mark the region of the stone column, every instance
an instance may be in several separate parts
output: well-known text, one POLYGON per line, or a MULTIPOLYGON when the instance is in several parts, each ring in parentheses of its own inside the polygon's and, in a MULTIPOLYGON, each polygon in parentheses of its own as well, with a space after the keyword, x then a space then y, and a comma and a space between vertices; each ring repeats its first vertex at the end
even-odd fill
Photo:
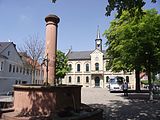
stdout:
POLYGON ((44 70, 44 81, 50 84, 50 85, 54 85, 55 83, 55 75, 56 59, 57 43, 57 30, 58 24, 60 20, 58 16, 54 15, 50 14, 52 15, 48 15, 45 19, 46 23, 46 43, 45 54, 46 62, 48 59, 48 75, 47 72, 46 67, 44 70))

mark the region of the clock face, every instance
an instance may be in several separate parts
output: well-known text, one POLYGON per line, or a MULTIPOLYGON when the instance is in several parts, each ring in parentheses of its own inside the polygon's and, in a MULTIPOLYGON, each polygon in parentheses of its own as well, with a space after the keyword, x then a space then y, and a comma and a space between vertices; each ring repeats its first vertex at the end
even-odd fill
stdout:
POLYGON ((100 40, 99 41, 98 39, 97 44, 100 45, 100 40))

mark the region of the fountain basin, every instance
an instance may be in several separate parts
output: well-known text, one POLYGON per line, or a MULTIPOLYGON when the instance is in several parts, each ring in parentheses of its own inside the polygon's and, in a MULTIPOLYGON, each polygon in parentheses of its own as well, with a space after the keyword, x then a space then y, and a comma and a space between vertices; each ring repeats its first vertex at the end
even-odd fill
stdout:
POLYGON ((81 104, 81 87, 83 86, 77 85, 71 85, 51 86, 30 85, 14 85, 14 108, 13 106, 14 111, 2 114, 2 118, 5 120, 102 120, 103 112, 101 109, 98 109, 92 108, 84 104, 81 104))
MULTIPOLYGON (((38 116, 42 116, 47 118, 55 115, 57 112, 67 108, 70 108, 78 112, 79 110, 80 112, 81 98, 81 87, 83 86, 77 85, 69 85, 53 86, 49 86, 31 85, 14 85, 14 109, 15 116, 13 117, 25 117, 38 116)), ((12 114, 11 112, 10 116, 12 114)))

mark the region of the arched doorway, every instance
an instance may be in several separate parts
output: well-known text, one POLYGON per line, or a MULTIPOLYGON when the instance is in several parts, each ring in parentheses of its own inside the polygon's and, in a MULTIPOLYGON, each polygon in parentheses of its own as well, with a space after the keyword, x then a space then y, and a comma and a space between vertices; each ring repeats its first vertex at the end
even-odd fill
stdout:
POLYGON ((100 78, 99 77, 95 77, 95 87, 100 87, 100 78))

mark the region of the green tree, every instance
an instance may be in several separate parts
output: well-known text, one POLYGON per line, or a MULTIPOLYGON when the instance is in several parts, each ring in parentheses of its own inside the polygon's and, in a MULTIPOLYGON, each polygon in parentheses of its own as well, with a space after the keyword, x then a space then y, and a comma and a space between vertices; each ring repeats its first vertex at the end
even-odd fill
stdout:
MULTIPOLYGON (((116 10, 118 14, 117 15, 118 19, 122 14, 122 11, 127 10, 129 11, 130 16, 134 16, 135 11, 138 10, 138 12, 140 16, 143 15, 143 11, 142 8, 146 3, 146 1, 147 0, 108 0, 108 5, 106 7, 106 16, 110 16, 112 11, 116 10)), ((147 1, 148 2, 156 3, 157 0, 149 0, 151 1, 147 1)), ((51 0, 52 3, 54 3, 58 0, 51 0)))
MULTIPOLYGON (((129 15, 132 16, 134 16, 135 11, 136 11, 137 9, 139 14, 137 15, 143 15, 143 12, 142 7, 146 4, 146 0, 108 0, 108 4, 106 8, 106 16, 110 16, 112 11, 114 11, 116 8, 117 13, 118 13, 117 17, 119 18, 122 14, 122 11, 126 10, 129 11, 129 15)), ((156 0, 149 0, 153 3, 156 3, 156 0)))
MULTIPOLYGON (((148 75, 149 85, 150 95, 150 99, 153 99, 151 80, 151 73, 158 71, 160 63, 160 41, 159 43, 160 35, 160 27, 159 29, 160 21, 160 15, 158 15, 156 9, 151 9, 153 10, 148 10, 144 16, 140 19, 137 16, 133 17, 129 17, 128 11, 124 11, 120 17, 121 18, 115 18, 111 23, 111 25, 109 29, 105 31, 104 35, 105 35, 108 40, 106 44, 107 44, 108 48, 107 50, 107 54, 111 59, 109 64, 107 64, 111 66, 107 67, 113 70, 111 71, 122 71, 120 70, 127 71, 131 71, 135 70, 136 71, 136 86, 139 86, 140 80, 139 82, 139 78, 137 81, 137 77, 139 77, 139 72, 141 71, 145 71, 148 75)), ((138 11, 134 11, 138 13, 134 13, 139 15, 138 11)))
POLYGON ((63 78, 65 77, 66 73, 70 71, 70 69, 67 63, 68 61, 68 60, 64 53, 59 50, 57 51, 56 62, 56 76, 57 84, 59 84, 59 81, 63 78))

